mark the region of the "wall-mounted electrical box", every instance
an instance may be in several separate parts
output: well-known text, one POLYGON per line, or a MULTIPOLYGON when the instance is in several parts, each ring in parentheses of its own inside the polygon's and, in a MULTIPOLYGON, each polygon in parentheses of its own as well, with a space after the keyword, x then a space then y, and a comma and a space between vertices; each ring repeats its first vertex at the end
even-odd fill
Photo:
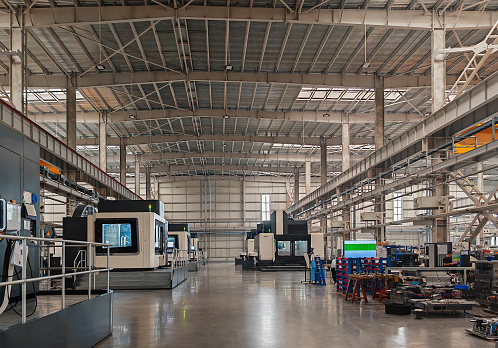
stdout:
POLYGON ((22 205, 8 202, 6 203, 7 207, 7 210, 6 215, 7 219, 6 223, 6 231, 10 231, 12 232, 21 230, 21 206, 22 205))
POLYGON ((381 212, 363 212, 365 213, 361 213, 360 216, 362 221, 382 221, 383 213, 381 212))
POLYGON ((331 221, 330 224, 331 228, 344 228, 345 226, 345 221, 331 221))
POLYGON ((451 198, 453 197, 451 196, 431 196, 427 197, 422 197, 414 198, 414 209, 438 209, 446 207, 446 206, 451 207, 450 197, 451 198))

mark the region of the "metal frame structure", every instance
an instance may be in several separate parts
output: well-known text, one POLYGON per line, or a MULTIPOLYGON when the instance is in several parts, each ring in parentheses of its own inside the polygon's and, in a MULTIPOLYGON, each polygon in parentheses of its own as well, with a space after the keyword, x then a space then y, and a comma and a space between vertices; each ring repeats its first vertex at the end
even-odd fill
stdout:
MULTIPOLYGON (((449 137, 489 118, 498 111, 498 93, 498 75, 496 74, 472 89, 467 93, 456 99, 412 128, 339 175, 329 182, 287 209, 286 212, 293 215, 305 209, 319 201, 324 201, 334 194, 337 188, 345 184, 349 191, 362 180, 366 178, 369 168, 381 167, 385 172, 392 168, 396 170, 397 166, 410 164, 411 157, 417 154, 423 154, 423 148, 428 139, 433 138, 449 137)), ((368 178, 367 182, 373 182, 375 178, 368 178)))
POLYGON ((74 276, 78 275, 89 274, 88 281, 88 300, 91 300, 92 284, 92 275, 101 272, 107 272, 107 293, 110 293, 109 280, 109 273, 112 269, 109 268, 109 264, 110 248, 107 249, 107 267, 100 269, 94 267, 92 261, 95 256, 95 247, 100 246, 110 246, 110 244, 78 241, 69 240, 51 239, 11 235, 2 235, 2 239, 7 239, 17 241, 22 241, 22 251, 23 261, 21 267, 21 273, 22 279, 3 282, 0 282, 0 286, 4 287, 21 284, 22 308, 22 324, 26 324, 27 316, 26 305, 27 285, 28 283, 44 281, 50 281, 56 279, 61 279, 62 283, 61 290, 61 305, 63 310, 66 306, 66 295, 65 278, 68 276, 74 276), (37 276, 31 278, 27 278, 26 267, 27 269, 27 241, 40 242, 39 247, 43 249, 58 248, 62 248, 62 273, 57 275, 37 276), (89 255, 87 264, 88 270, 71 272, 66 272, 65 259, 65 248, 86 245, 87 249, 86 253, 89 255))
MULTIPOLYGON (((319 153, 319 146, 310 148, 305 145, 340 136, 342 119, 350 118, 351 139, 374 139, 374 91, 378 77, 382 78, 385 90, 385 135, 388 140, 395 138, 430 113, 430 30, 446 28, 446 43, 456 46, 471 45, 481 41, 496 21, 497 1, 412 1, 408 3, 393 1, 329 1, 318 3, 307 0, 257 3, 252 0, 209 4, 197 0, 180 3, 167 1, 140 4, 121 1, 121 7, 106 1, 86 1, 69 4, 54 0, 46 2, 5 0, 1 5, 6 11, 0 14, 0 23, 7 31, 5 36, 0 35, 0 46, 10 53, 10 29, 25 32, 25 98, 28 115, 54 136, 64 140, 69 137, 65 116, 68 107, 68 91, 76 90, 75 102, 77 149, 96 163, 98 148, 90 149, 83 144, 97 144, 99 125, 105 115, 108 150, 125 140, 127 153, 135 155, 172 154, 180 157, 161 161, 127 161, 127 166, 157 167, 180 166, 181 170, 155 171, 155 175, 207 175, 227 173, 231 175, 289 175, 284 171, 274 171, 275 167, 305 167, 305 161, 283 162, 248 160, 235 157, 226 160, 225 154, 251 153, 262 157, 268 153, 310 156, 319 153), (223 165, 252 167, 258 170, 225 171, 223 165), (296 145, 288 149, 281 149, 280 144, 296 145), (219 154, 216 158, 202 155, 211 152, 219 154), (189 153, 191 158, 181 158, 183 153, 189 153), (147 138, 159 139, 151 144, 147 138)), ((452 85, 468 63, 460 54, 452 53, 448 57, 447 84, 452 85)), ((496 70, 496 60, 481 66, 478 77, 484 78, 496 70)), ((9 80, 0 77, 4 99, 10 99, 9 80)), ((0 56, 1 67, 8 75, 11 71, 7 54, 0 56)), ((366 157, 371 149, 353 149, 361 157, 366 157)), ((117 169, 121 163, 108 160, 108 169, 117 169)), ((329 168, 329 174, 340 171, 339 162, 329 168)))

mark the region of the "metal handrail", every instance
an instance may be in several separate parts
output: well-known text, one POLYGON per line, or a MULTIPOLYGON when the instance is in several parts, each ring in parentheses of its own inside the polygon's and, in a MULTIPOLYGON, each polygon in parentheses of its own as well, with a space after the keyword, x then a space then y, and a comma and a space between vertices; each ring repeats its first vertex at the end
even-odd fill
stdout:
MULTIPOLYGON (((81 267, 86 268, 87 261, 86 250, 84 249, 80 249, 77 254, 73 262, 73 270, 78 269, 81 267), (77 264, 76 261, 80 256, 81 254, 81 257, 80 259, 77 264)), ((73 276, 73 281, 77 280, 76 279, 76 275, 73 276)))
MULTIPOLYGON (((49 239, 36 237, 32 237, 12 235, 5 234, 0 236, 1 239, 17 240, 22 241, 22 262, 21 269, 22 279, 0 282, 0 287, 4 287, 7 292, 7 286, 21 284, 22 306, 22 323, 25 324, 27 319, 26 310, 27 284, 38 281, 49 281, 53 279, 62 279, 61 294, 61 301, 62 309, 66 308, 65 293, 65 280, 66 276, 73 276, 87 274, 89 275, 88 284, 88 300, 91 300, 91 295, 92 285, 91 287, 92 274, 103 272, 107 272, 107 293, 110 293, 110 277, 109 273, 113 268, 109 268, 110 248, 107 248, 107 268, 97 268, 92 266, 92 257, 88 257, 88 266, 85 271, 80 271, 66 272, 65 260, 66 252, 66 247, 74 247, 84 245, 87 247, 86 251, 87 255, 91 255, 95 256, 95 247, 100 246, 112 246, 111 244, 70 240, 56 239, 49 239), (27 241, 40 241, 45 243, 37 245, 40 248, 62 248, 61 266, 62 274, 42 276, 31 278, 27 278, 26 268, 27 262, 27 241), (47 242, 54 245, 46 245, 47 242)), ((50 269, 50 263, 47 268, 50 269)))
POLYGON ((189 255, 189 251, 187 250, 173 249, 171 264, 171 277, 173 280, 173 274, 175 269, 183 267, 187 265, 189 260, 188 261, 189 255))

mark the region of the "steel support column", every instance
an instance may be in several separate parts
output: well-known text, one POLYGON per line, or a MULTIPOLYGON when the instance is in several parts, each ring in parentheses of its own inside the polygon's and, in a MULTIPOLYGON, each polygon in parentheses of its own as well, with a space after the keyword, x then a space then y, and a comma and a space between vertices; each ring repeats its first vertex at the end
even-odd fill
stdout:
POLYGON ((445 55, 441 54, 436 55, 436 50, 445 48, 445 29, 439 29, 437 30, 432 30, 431 37, 431 77, 432 99, 432 111, 433 113, 440 109, 444 105, 446 86, 446 64, 445 55))
POLYGON ((377 150, 384 146, 385 137, 384 134, 385 126, 384 103, 384 80, 380 78, 376 78, 375 97, 375 112, 376 116, 375 121, 375 149, 377 150))
MULTIPOLYGON (((435 243, 449 242, 449 217, 439 218, 433 220, 432 231, 432 242, 435 243)), ((431 180, 433 184, 432 193, 433 196, 449 196, 449 187, 447 183, 446 175, 440 175, 431 180)), ((431 162, 433 166, 438 164, 442 162, 445 158, 446 154, 444 151, 440 151, 432 155, 431 162)), ((434 147, 440 143, 444 139, 429 139, 429 143, 431 147, 434 147)))
POLYGON ((10 94, 12 106, 22 113, 24 113, 23 93, 24 87, 24 77, 22 57, 23 57, 23 32, 21 27, 13 27, 9 30, 11 31, 10 40, 12 56, 10 54, 10 71, 9 80, 10 94))
POLYGON ((76 88, 74 84, 74 79, 67 79, 66 98, 66 132, 67 134, 66 143, 69 148, 76 150, 76 88))
POLYGON ((120 172, 119 170, 120 176, 120 183, 125 186, 126 186, 126 148, 125 139, 121 137, 120 150, 120 156, 119 160, 120 166, 120 172))
POLYGON ((150 167, 146 167, 145 169, 146 181, 146 199, 149 200, 151 199, 151 169, 150 167))
POLYGON ((351 164, 350 137, 350 129, 349 122, 346 122, 342 123, 342 169, 343 173, 346 170, 350 168, 351 164))
POLYGON ((102 119, 99 123, 99 166, 102 171, 107 172, 107 134, 106 130, 107 126, 106 121, 106 115, 104 114, 102 119))
POLYGON ((135 164, 135 192, 139 197, 140 195, 140 159, 139 155, 136 155, 135 164))
POLYGON ((327 182, 327 146, 326 139, 322 137, 321 139, 320 137, 320 169, 321 185, 325 185, 327 182))
POLYGON ((305 194, 307 195, 311 193, 311 162, 310 160, 306 160, 305 165, 305 194))
POLYGON ((294 202, 300 201, 299 200, 299 190, 300 192, 299 183, 299 167, 296 166, 295 168, 294 177, 294 202))
MULTIPOLYGON (((327 182, 327 154, 328 156, 327 150, 327 146, 326 139, 322 137, 323 138, 320 138, 320 170, 321 184, 322 186, 326 184, 327 182)), ((327 231, 327 217, 325 216, 321 218, 320 223, 320 232, 322 233, 326 233, 327 231)))
MULTIPOLYGON (((450 242, 449 227, 449 220, 448 216, 443 218, 438 218, 434 220, 432 234, 432 242, 437 243, 450 242)), ((433 196, 449 196, 449 189, 446 178, 445 176, 439 176, 434 179, 435 186, 432 191, 433 196)))
MULTIPOLYGON (((384 146, 385 138, 385 133, 384 135, 385 127, 384 100, 384 80, 380 78, 376 80, 375 97, 375 110, 376 114, 375 127, 375 149, 378 150, 384 146)), ((374 211, 384 213, 385 211, 385 196, 381 196, 374 199, 374 211)), ((385 240, 385 227, 377 227, 376 230, 375 237, 377 241, 381 242, 385 240)), ((382 185, 382 181, 377 181, 376 186, 382 185)), ((375 175, 377 175, 376 168, 371 168, 375 171, 375 175)), ((384 222, 384 216, 383 214, 382 222, 384 222)))
MULTIPOLYGON (((342 128, 342 171, 349 169, 351 165, 350 140, 350 132, 349 117, 343 119, 342 128)), ((345 224, 344 229, 349 231, 351 216, 350 207, 342 209, 342 220, 345 224)), ((340 238, 336 236, 336 239, 334 243, 335 247, 334 255, 338 256, 337 255, 337 251, 338 247, 343 248, 343 243, 340 242, 340 238)), ((350 233, 343 233, 343 240, 350 240, 351 236, 350 233)), ((343 198, 345 200, 349 199, 349 194, 343 198)), ((341 190, 345 189, 341 186, 341 190)), ((377 108, 376 110, 376 116, 377 114, 377 108)), ((376 121, 377 123, 377 116, 376 121)))
MULTIPOLYGON (((482 172, 483 168, 483 162, 478 162, 477 165, 477 171, 479 172, 477 175, 476 181, 476 185, 477 189, 481 192, 484 192, 484 173, 482 172)), ((484 238, 483 237, 482 233, 479 233, 476 237, 476 245, 483 245, 484 238)))

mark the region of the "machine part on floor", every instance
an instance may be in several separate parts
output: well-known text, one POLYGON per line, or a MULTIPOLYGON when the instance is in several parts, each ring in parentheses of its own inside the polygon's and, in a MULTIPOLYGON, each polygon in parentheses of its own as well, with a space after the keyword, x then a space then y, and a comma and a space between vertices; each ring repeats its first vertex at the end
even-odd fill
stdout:
POLYGON ((425 310, 418 308, 413 311, 415 314, 415 319, 420 319, 418 320, 425 318, 423 317, 424 311, 425 310))
POLYGON ((389 302, 385 304, 385 314, 402 315, 410 315, 411 313, 411 304, 405 304, 389 302))
POLYGON ((489 313, 498 314, 498 297, 497 295, 487 296, 488 305, 487 309, 485 311, 489 313))
POLYGON ((474 323, 472 329, 466 329, 466 332, 485 339, 493 341, 498 339, 498 318, 491 318, 487 319, 481 318, 475 318, 470 321, 474 323))
POLYGON ((475 306, 479 306, 478 302, 461 299, 411 299, 407 302, 414 304, 412 305, 417 308, 424 310, 425 312, 432 311, 465 311, 470 310, 475 306))
POLYGON ((457 291, 452 287, 426 287, 419 285, 401 285, 396 288, 392 290, 390 298, 391 302, 400 304, 404 304, 410 302, 410 300, 415 299, 431 300, 432 299, 455 299, 463 297, 461 291, 457 291))
MULTIPOLYGON (((137 213, 129 212, 108 212, 102 213, 100 212, 87 217, 87 240, 91 242, 104 242, 108 244, 113 244, 110 248, 110 257, 109 266, 114 269, 153 269, 166 265, 166 242, 168 234, 168 225, 165 219, 153 212, 141 212, 137 213)), ((104 268, 107 264, 107 248, 103 247, 96 247, 95 266, 104 268)))

